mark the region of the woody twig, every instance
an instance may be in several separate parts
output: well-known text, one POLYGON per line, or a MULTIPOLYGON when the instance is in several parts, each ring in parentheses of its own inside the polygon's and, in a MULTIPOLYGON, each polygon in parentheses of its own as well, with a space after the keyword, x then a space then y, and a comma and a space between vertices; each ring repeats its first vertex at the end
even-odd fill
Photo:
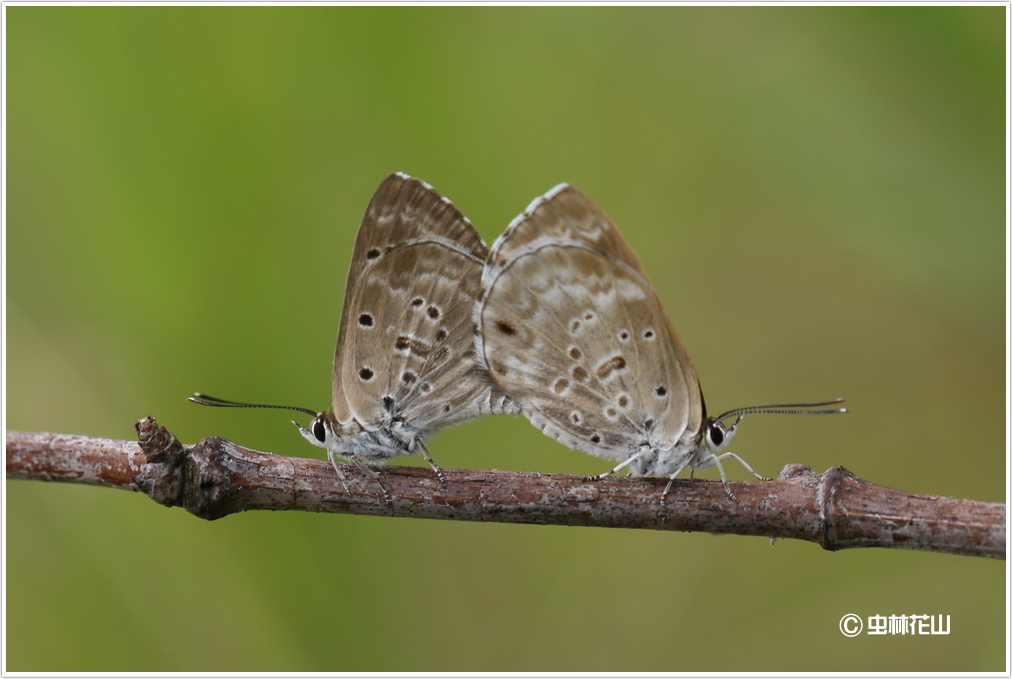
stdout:
POLYGON ((294 510, 453 520, 692 531, 798 539, 814 542, 829 550, 863 547, 898 548, 1005 559, 1006 508, 1003 504, 915 494, 866 482, 839 466, 819 475, 804 465, 788 465, 773 482, 730 482, 737 499, 731 500, 719 481, 677 480, 664 503, 659 502, 666 480, 650 478, 608 478, 597 481, 571 475, 444 469, 445 484, 427 468, 390 465, 379 469, 376 479, 350 464, 343 467, 347 485, 341 483, 329 461, 282 456, 254 451, 215 436, 186 447, 150 417, 137 422, 139 442, 43 433, 6 432, 7 478, 92 484, 141 492, 165 506, 179 506, 208 521, 247 510, 294 510))

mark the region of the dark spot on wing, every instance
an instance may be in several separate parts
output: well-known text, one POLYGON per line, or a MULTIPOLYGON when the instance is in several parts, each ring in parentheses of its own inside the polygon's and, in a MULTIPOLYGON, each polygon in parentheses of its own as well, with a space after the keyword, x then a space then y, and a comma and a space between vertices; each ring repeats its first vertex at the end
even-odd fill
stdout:
POLYGON ((394 345, 396 350, 401 351, 406 351, 419 357, 424 359, 430 354, 431 348, 427 342, 414 337, 401 335, 397 337, 394 345))
POLYGON ((626 368, 627 363, 623 355, 617 355, 608 359, 597 367, 596 374, 601 379, 607 379, 613 372, 620 371, 626 368))
POLYGON ((516 328, 508 322, 501 320, 497 320, 495 323, 499 331, 505 334, 510 335, 515 335, 517 332, 516 328))

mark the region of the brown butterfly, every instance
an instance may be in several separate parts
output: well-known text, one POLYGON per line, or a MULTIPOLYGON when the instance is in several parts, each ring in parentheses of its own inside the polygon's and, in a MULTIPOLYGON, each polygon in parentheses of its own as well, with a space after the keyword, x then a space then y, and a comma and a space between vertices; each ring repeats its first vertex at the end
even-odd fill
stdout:
POLYGON ((680 472, 717 466, 727 494, 731 495, 721 461, 734 458, 759 479, 763 479, 732 451, 718 454, 732 439, 743 415, 750 413, 827 414, 846 410, 807 410, 843 401, 746 407, 709 418, 697 375, 686 349, 631 247, 604 213, 581 190, 562 183, 531 203, 495 242, 483 273, 484 294, 476 307, 478 359, 496 384, 520 405, 521 411, 543 432, 567 446, 620 462, 609 474, 628 468, 631 474, 669 476, 661 501, 680 472), (723 422, 736 417, 729 427, 723 422))
MULTIPOLYGON (((337 459, 342 458, 373 474, 369 467, 386 463, 397 455, 422 454, 438 475, 439 471, 423 442, 439 429, 480 415, 517 413, 516 406, 497 388, 475 359, 473 308, 481 293, 481 273, 489 249, 466 217, 426 182, 399 173, 388 176, 380 185, 367 208, 357 236, 347 284, 334 361, 332 410, 318 413, 305 408, 291 408, 315 416, 309 429, 297 424, 303 436, 313 444, 327 449, 328 457, 343 480, 337 459)), ((238 407, 286 407, 236 403, 199 395, 193 401, 207 405, 238 407)))

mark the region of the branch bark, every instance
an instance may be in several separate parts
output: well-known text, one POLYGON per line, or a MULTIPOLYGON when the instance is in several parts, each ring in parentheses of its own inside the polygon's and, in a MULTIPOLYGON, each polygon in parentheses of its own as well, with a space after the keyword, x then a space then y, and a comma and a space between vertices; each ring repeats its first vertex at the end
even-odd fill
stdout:
POLYGON ((659 502, 666 479, 622 477, 591 481, 580 476, 492 471, 444 470, 445 486, 427 468, 392 465, 379 469, 375 479, 352 465, 343 465, 347 489, 326 460, 287 457, 250 450, 215 436, 186 447, 150 417, 136 422, 140 443, 44 433, 6 432, 7 478, 94 484, 141 492, 165 506, 181 506, 198 517, 210 520, 253 509, 294 510, 439 519, 711 532, 799 539, 817 543, 828 550, 864 547, 898 548, 1005 559, 1006 510, 1003 504, 913 494, 863 481, 838 465, 818 475, 805 465, 788 465, 773 482, 731 482, 737 500, 729 499, 719 481, 677 480, 664 505, 659 502))

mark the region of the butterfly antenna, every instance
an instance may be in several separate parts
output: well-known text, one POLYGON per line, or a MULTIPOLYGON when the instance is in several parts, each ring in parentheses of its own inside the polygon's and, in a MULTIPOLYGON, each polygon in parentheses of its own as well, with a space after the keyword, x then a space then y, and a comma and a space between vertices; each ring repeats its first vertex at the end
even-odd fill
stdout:
POLYGON ((315 417, 318 413, 309 409, 293 406, 288 406, 244 403, 231 401, 217 398, 209 395, 197 392, 186 400, 202 405, 216 407, 254 408, 267 409, 284 409, 293 410, 308 414, 315 417))
POLYGON ((787 414, 814 415, 844 413, 849 411, 845 408, 823 409, 811 409, 834 405, 845 402, 844 398, 839 398, 831 401, 808 403, 751 406, 735 409, 722 414, 714 419, 720 421, 733 417, 738 417, 745 414, 756 413, 787 414))

